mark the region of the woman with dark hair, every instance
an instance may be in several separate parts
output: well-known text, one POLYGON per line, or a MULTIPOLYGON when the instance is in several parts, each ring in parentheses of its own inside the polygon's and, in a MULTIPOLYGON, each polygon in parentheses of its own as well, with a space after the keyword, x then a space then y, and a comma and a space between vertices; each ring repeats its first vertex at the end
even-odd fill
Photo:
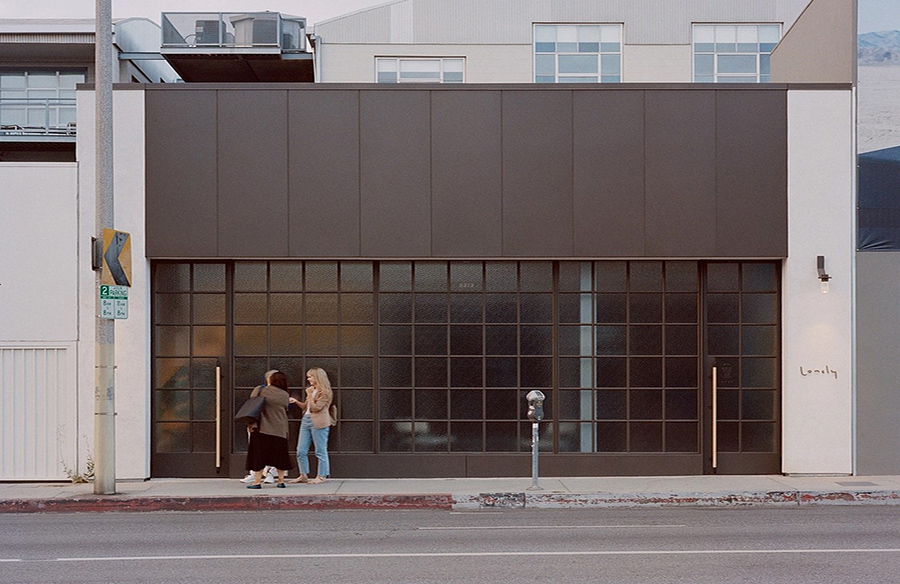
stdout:
POLYGON ((285 473, 294 467, 288 451, 288 427, 287 410, 289 406, 288 381, 285 374, 277 370, 270 370, 265 375, 266 385, 256 387, 251 394, 251 398, 262 394, 265 403, 258 422, 249 425, 249 443, 245 469, 253 472, 253 482, 246 487, 250 489, 261 489, 262 471, 267 464, 278 469, 277 487, 284 488, 285 473))

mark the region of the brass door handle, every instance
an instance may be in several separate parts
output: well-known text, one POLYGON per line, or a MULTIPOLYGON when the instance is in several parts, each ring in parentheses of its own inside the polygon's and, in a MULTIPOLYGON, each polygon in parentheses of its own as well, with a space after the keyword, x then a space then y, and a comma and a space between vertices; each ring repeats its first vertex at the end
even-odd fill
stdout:
POLYGON ((220 470, 221 466, 221 367, 217 365, 216 368, 216 396, 215 400, 216 422, 216 453, 215 464, 217 472, 220 470))
POLYGON ((712 453, 712 467, 715 471, 717 467, 717 366, 712 366, 712 394, 711 398, 712 416, 712 443, 711 447, 712 453))

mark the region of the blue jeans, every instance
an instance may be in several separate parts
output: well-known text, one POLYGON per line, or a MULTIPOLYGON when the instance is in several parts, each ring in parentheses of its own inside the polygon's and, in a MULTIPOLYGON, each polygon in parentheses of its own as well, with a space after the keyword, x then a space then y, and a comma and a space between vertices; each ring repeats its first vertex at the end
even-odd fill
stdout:
POLYGON ((305 475, 309 475, 309 461, 308 454, 311 443, 315 446, 315 455, 318 460, 318 465, 317 476, 325 477, 330 475, 330 467, 327 449, 327 445, 330 429, 330 425, 320 429, 315 427, 309 415, 304 415, 301 421, 297 449, 297 457, 301 474, 305 475))

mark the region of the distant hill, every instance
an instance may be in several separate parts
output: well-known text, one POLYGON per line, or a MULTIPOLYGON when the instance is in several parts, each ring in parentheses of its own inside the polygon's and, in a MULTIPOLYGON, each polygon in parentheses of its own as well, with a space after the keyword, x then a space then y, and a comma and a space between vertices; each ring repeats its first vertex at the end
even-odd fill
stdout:
POLYGON ((900 31, 875 32, 858 35, 858 64, 862 66, 900 66, 900 31))

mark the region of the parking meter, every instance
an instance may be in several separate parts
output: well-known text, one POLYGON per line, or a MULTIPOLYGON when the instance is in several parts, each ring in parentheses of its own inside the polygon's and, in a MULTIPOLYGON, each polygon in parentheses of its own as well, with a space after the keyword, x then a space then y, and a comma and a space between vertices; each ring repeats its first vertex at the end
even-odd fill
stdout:
POLYGON ((544 418, 543 405, 545 398, 544 394, 540 391, 536 390, 532 390, 525 396, 529 403, 529 406, 527 414, 528 419, 534 422, 539 422, 544 418))
POLYGON ((528 490, 542 490, 538 483, 538 462, 539 422, 544 418, 543 404, 546 396, 539 390, 532 390, 526 396, 529 405, 527 413, 527 417, 532 423, 532 485, 528 490))

